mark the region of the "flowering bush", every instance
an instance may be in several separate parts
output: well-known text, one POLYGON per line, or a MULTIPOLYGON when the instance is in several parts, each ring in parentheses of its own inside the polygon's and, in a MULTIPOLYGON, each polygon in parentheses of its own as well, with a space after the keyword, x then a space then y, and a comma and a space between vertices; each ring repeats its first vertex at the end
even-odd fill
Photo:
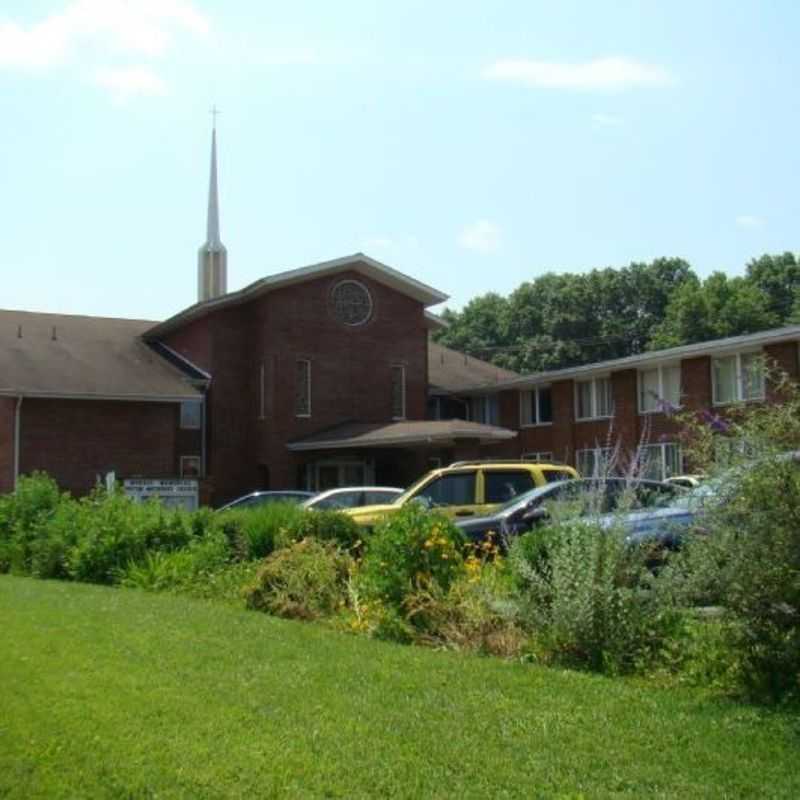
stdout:
POLYGON ((359 583, 366 596, 377 599, 400 610, 406 596, 421 588, 434 585, 446 591, 455 579, 465 574, 463 549, 464 541, 460 530, 445 516, 427 511, 413 502, 379 524, 368 541, 359 576, 359 583))

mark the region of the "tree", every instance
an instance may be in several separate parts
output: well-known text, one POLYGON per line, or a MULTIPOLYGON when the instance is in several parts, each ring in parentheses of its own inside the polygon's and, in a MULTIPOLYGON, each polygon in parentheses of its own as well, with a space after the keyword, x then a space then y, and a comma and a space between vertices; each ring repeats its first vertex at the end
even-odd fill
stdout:
POLYGON ((792 313, 793 300, 800 287, 800 261, 792 252, 785 252, 780 255, 770 255, 766 254, 748 263, 746 273, 748 281, 765 294, 768 300, 767 306, 780 322, 788 321, 792 313))

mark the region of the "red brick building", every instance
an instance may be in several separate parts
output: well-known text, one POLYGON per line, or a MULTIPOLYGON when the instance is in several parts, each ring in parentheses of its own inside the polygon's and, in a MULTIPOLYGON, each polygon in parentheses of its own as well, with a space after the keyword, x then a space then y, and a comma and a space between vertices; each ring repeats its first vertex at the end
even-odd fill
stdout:
POLYGON ((773 402, 778 399, 764 374, 764 365, 776 368, 797 381, 799 374, 800 325, 658 351, 572 368, 535 374, 502 381, 492 387, 481 386, 460 391, 469 404, 469 419, 498 425, 518 432, 518 436, 492 449, 494 454, 562 461, 576 466, 584 474, 591 474, 596 464, 618 447, 624 461, 637 453, 646 463, 648 474, 660 478, 679 473, 684 469, 673 412, 679 408, 724 415, 726 407, 739 402, 773 402))

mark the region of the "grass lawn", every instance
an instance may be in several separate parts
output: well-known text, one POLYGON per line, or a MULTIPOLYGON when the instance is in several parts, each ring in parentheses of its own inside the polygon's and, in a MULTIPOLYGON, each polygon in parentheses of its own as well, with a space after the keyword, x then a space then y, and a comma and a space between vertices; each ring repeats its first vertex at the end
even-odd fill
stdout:
POLYGON ((800 797, 800 719, 713 699, 703 694, 569 672, 374 642, 312 625, 287 622, 210 603, 141 592, 0 576, 0 797, 348 797, 565 797, 800 797))

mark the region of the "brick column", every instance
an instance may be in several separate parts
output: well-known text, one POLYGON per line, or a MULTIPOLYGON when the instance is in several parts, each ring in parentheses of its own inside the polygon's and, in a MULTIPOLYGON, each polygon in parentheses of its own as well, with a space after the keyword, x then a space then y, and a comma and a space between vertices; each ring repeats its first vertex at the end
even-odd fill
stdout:
POLYGON ((574 382, 570 380, 556 381, 551 385, 553 410, 552 439, 552 449, 554 458, 570 464, 574 464, 574 382))
POLYGON ((13 492, 14 484, 15 413, 17 398, 11 397, 0 397, 0 493, 13 492))

